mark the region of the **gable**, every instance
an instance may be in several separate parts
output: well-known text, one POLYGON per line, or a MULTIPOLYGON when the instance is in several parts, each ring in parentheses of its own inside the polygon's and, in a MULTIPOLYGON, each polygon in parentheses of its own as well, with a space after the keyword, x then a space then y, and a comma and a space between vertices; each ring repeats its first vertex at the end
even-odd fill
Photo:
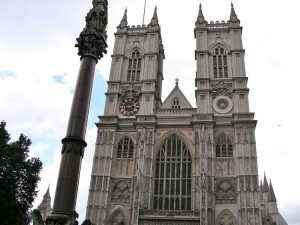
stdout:
POLYGON ((163 109, 176 108, 193 108, 192 106, 188 100, 185 96, 180 89, 178 85, 177 84, 168 96, 164 101, 162 104, 161 108, 163 109))

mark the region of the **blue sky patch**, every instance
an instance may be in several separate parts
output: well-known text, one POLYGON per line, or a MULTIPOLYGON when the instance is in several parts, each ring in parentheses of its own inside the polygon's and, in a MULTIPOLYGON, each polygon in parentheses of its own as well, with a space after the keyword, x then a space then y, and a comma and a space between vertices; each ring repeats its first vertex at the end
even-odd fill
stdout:
POLYGON ((52 77, 55 83, 59 83, 64 84, 64 75, 53 75, 52 77))
POLYGON ((96 70, 95 76, 94 79, 92 94, 91 99, 89 117, 88 122, 88 126, 89 128, 93 128, 95 127, 95 123, 99 121, 98 116, 103 115, 105 102, 105 94, 107 87, 107 83, 105 79, 103 79, 103 76, 96 70))
POLYGON ((16 76, 12 71, 6 70, 2 70, 4 71, 0 71, 0 78, 4 78, 3 79, 7 77, 15 77, 16 76))

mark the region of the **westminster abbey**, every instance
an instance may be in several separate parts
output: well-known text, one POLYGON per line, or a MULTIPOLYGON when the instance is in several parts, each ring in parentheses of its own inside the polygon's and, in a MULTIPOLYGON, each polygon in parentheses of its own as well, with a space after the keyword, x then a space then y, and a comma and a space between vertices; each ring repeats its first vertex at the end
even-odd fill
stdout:
POLYGON ((247 81, 244 60, 245 51, 242 42, 242 28, 232 4, 229 21, 208 22, 204 19, 201 4, 195 25, 194 34, 196 44, 195 55, 196 64, 195 89, 196 107, 192 106, 181 90, 177 79, 173 89, 166 99, 161 99, 163 74, 164 48, 156 7, 149 25, 129 26, 127 22, 127 10, 117 28, 106 97, 104 115, 99 117, 97 138, 90 185, 86 217, 97 225, 268 225, 287 224, 278 211, 276 197, 271 183, 264 177, 263 182, 259 183, 255 134, 256 121, 253 114, 249 109, 247 81))

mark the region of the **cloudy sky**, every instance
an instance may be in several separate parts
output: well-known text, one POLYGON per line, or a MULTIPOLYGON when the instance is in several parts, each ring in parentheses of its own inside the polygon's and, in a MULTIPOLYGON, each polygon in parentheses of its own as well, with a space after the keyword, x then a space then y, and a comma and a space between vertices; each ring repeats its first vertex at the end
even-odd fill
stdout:
MULTIPOLYGON (((91 0, 0 0, 0 120, 5 120, 12 138, 16 139, 21 131, 32 139, 31 156, 42 158, 44 165, 39 186, 39 196, 33 205, 38 206, 49 184, 53 200, 60 158, 60 141, 65 135, 70 108, 79 65, 79 58, 74 46, 75 40, 85 25, 84 17, 91 7, 91 0)), ((261 178, 265 170, 268 179, 272 180, 281 213, 290 225, 300 225, 300 196, 297 191, 299 189, 300 155, 298 140, 300 136, 299 73, 299 46, 300 34, 298 22, 300 21, 299 8, 296 0, 234 0, 235 9, 243 27, 243 40, 246 51, 245 61, 250 91, 250 106, 258 122, 256 133, 259 170, 261 178)), ((163 97, 165 98, 174 86, 174 79, 178 77, 180 86, 190 101, 195 104, 194 94, 195 62, 194 58, 195 42, 193 35, 194 24, 198 12, 199 0, 182 1, 178 0, 147 0, 145 23, 149 23, 155 5, 157 5, 165 52, 163 97)), ((77 210, 80 215, 80 221, 84 220, 96 131, 95 124, 98 115, 103 113, 104 96, 109 70, 115 31, 126 6, 128 10, 128 20, 130 25, 142 24, 143 6, 144 0, 109 0, 108 53, 97 65, 86 140, 88 145, 82 167, 77 206, 77 210)), ((229 20, 230 0, 201 0, 206 21, 229 20)))

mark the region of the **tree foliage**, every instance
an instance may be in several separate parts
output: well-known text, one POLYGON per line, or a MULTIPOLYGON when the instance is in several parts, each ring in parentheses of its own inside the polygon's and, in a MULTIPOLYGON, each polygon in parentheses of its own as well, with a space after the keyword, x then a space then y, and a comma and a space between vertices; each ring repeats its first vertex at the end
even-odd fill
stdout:
POLYGON ((18 141, 10 142, 10 135, 6 129, 6 124, 3 120, 0 124, 0 222, 1 225, 28 225, 30 220, 29 211, 32 206, 33 201, 37 194, 36 188, 39 180, 39 174, 42 168, 42 162, 37 158, 29 158, 29 149, 31 142, 24 134, 20 134, 18 141))

